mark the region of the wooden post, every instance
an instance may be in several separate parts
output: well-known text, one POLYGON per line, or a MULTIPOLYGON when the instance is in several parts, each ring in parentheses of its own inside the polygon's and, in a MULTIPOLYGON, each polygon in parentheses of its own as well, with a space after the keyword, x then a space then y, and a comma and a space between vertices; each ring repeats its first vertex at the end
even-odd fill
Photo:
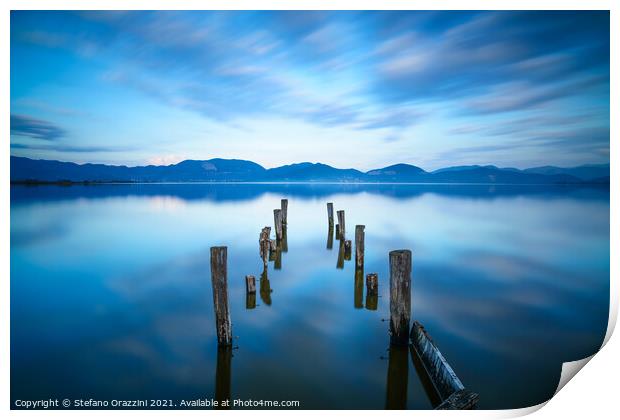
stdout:
POLYGON ((375 273, 369 273, 366 277, 366 284, 367 288, 366 293, 366 301, 365 306, 367 310, 373 310, 371 311, 377 310, 378 304, 378 275, 375 273))
POLYGON ((269 243, 269 261, 273 261, 276 259, 277 253, 277 245, 276 240, 270 240, 269 243))
POLYGON ((344 210, 338 210, 337 213, 339 229, 339 234, 340 238, 344 238, 345 236, 345 214, 344 210))
POLYGON ((281 251, 286 253, 288 250, 287 231, 287 225, 283 225, 282 233, 281 250, 281 251))
POLYGON ((224 405, 224 401, 230 401, 231 395, 231 371, 232 347, 218 347, 217 354, 215 389, 215 399, 218 403, 216 409, 229 409, 231 405, 224 405))
POLYGON ((282 238, 282 213, 280 209, 274 209, 274 222, 276 234, 276 238, 279 242, 282 238))
POLYGON ((336 240, 340 240, 341 239, 340 235, 340 231, 339 224, 336 224, 335 237, 336 240))
POLYGON ((387 378, 386 397, 385 409, 406 409, 407 401, 408 375, 408 351, 407 347, 391 345, 389 349, 389 354, 387 378))
POLYGON ((260 296, 262 301, 268 306, 270 306, 272 302, 271 299, 271 294, 272 290, 270 287, 270 282, 269 282, 267 270, 265 269, 262 273, 260 279, 260 296))
POLYGON ((256 293, 256 289, 255 278, 253 275, 247 275, 245 276, 246 284, 246 292, 249 293, 256 293))
POLYGON ((271 228, 269 227, 264 227, 261 231, 259 238, 259 247, 260 255, 263 261, 265 267, 268 265, 270 245, 270 238, 269 240, 271 228))
POLYGON ((475 407, 479 399, 479 395, 467 390, 464 386, 435 344, 430 336, 419 322, 415 321, 411 330, 411 339, 412 345, 421 361, 434 387, 441 398, 442 402, 436 409, 471 409, 475 407))
POLYGON ((283 225, 287 225, 287 215, 288 199, 281 199, 281 207, 282 223, 283 225))
POLYGON ((331 227, 333 227, 334 223, 333 207, 333 203, 329 202, 330 203, 327 203, 328 224, 331 227))
POLYGON ((230 314, 228 303, 227 276, 227 247, 222 246, 211 247, 210 252, 211 277, 216 324, 216 328, 219 346, 232 346, 232 332, 230 314))
POLYGON ((282 245, 278 246, 276 252, 275 251, 274 268, 276 270, 280 270, 282 267, 282 245))
POLYGON ((364 265, 364 244, 365 236, 364 232, 365 226, 363 225, 356 225, 355 232, 355 243, 356 249, 355 247, 356 269, 363 269, 364 265))
POLYGON ((410 250, 397 250, 389 252, 390 270, 390 340, 391 344, 404 346, 408 345, 409 339, 409 328, 411 309, 411 271, 412 263, 410 250))
POLYGON ((351 240, 345 240, 344 243, 344 248, 345 246, 344 253, 344 259, 348 261, 351 259, 351 251, 352 245, 351 240))
POLYGON ((354 308, 359 309, 363 308, 363 270, 355 270, 354 294, 354 308))

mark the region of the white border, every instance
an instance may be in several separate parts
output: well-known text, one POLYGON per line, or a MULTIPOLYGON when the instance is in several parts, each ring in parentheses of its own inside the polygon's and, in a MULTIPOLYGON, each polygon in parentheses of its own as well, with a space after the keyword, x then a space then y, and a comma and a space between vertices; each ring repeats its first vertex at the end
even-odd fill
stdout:
MULTIPOLYGON (((73 0, 4 0, 2 4, 1 31, 2 65, 0 73, 4 88, 1 102, 0 123, 5 142, 0 154, 0 189, 2 222, 0 226, 2 237, 0 244, 0 280, 2 284, 2 321, 0 327, 4 339, 0 348, 0 387, 2 411, 9 411, 10 417, 21 418, 43 417, 63 419, 84 417, 85 413, 78 411, 10 411, 9 341, 10 337, 10 268, 10 216, 9 157, 10 73, 9 62, 10 40, 10 10, 31 9, 95 9, 99 10, 166 9, 258 10, 262 9, 333 10, 347 9, 376 10, 394 9, 437 10, 611 10, 611 75, 619 74, 617 47, 619 36, 617 17, 618 2, 597 0, 584 1, 570 0, 474 0, 460 1, 456 0, 416 1, 390 0, 325 1, 299 0, 284 1, 214 0, 210 1, 184 0, 171 1, 165 0, 106 0, 77 1, 73 0)), ((455 413, 424 411, 390 412, 384 411, 379 415, 391 418, 406 416, 418 418, 454 416, 504 418, 528 414, 548 405, 545 409, 537 412, 536 417, 541 419, 562 417, 580 419, 587 415, 594 418, 608 418, 617 412, 615 389, 617 384, 616 378, 620 372, 618 360, 620 346, 617 338, 609 341, 617 320, 618 304, 618 259, 611 258, 611 277, 610 294, 611 298, 608 330, 604 342, 605 350, 592 359, 577 381, 573 381, 547 404, 518 410, 464 412, 455 413)), ((292 415, 303 418, 328 415, 373 419, 378 414, 371 411, 305 411, 293 413, 289 411, 254 411, 216 412, 190 411, 183 413, 184 417, 202 418, 209 416, 239 416, 243 413, 260 418, 286 418, 292 415)), ((618 183, 620 172, 615 164, 618 160, 617 148, 610 140, 611 182, 610 213, 611 242, 610 255, 618 257, 618 233, 620 233, 618 195, 618 183)), ((166 411, 133 412, 129 411, 88 411, 88 417, 104 419, 110 417, 131 418, 137 415, 147 415, 151 418, 167 418, 173 413, 166 411)), ((618 138, 618 129, 613 117, 618 115, 618 85, 611 76, 610 139, 618 138)))

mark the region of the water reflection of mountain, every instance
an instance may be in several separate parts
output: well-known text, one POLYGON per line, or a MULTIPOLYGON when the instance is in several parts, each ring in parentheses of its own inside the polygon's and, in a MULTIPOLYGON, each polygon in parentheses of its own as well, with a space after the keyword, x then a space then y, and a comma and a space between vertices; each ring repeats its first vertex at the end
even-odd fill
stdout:
POLYGON ((104 184, 63 186, 59 185, 11 185, 11 203, 34 201, 54 201, 80 198, 87 199, 109 198, 123 196, 149 197, 158 196, 169 196, 185 200, 204 200, 218 202, 251 200, 266 194, 274 194, 282 196, 313 199, 326 197, 336 194, 358 194, 365 193, 387 196, 397 199, 407 199, 429 194, 477 199, 493 199, 502 197, 533 196, 544 198, 563 198, 570 197, 589 200, 609 200, 609 185, 586 184, 564 185, 514 185, 482 184, 331 184, 319 183, 279 184, 219 183, 187 183, 183 184, 104 184))

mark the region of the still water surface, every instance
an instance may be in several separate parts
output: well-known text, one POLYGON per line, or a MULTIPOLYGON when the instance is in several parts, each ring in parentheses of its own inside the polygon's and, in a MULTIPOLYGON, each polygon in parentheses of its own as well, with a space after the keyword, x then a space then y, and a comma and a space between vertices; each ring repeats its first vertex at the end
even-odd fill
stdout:
POLYGON ((11 398, 182 399, 212 398, 216 393, 217 351, 209 263, 210 246, 228 245, 229 295, 236 349, 230 362, 220 353, 219 393, 229 385, 232 399, 299 400, 301 408, 379 409, 393 405, 414 409, 430 409, 437 403, 408 352, 388 352, 389 298, 388 251, 405 248, 413 251, 412 317, 423 323, 466 387, 480 394, 479 408, 517 408, 539 403, 551 397, 558 383, 562 362, 586 357, 598 349, 606 331, 609 296, 609 190, 538 187, 376 185, 263 185, 166 184, 162 185, 130 185, 11 187, 11 398), (379 274, 379 301, 367 300, 365 287, 355 282, 354 256, 338 269, 338 240, 329 248, 326 204, 346 211, 347 237, 352 240, 356 223, 366 225, 365 271, 379 274), (272 261, 264 277, 258 247, 260 228, 273 225, 273 209, 279 207, 281 198, 288 198, 287 252, 283 253, 278 270, 272 261), (244 278, 249 273, 257 278, 256 308, 248 309, 244 278))

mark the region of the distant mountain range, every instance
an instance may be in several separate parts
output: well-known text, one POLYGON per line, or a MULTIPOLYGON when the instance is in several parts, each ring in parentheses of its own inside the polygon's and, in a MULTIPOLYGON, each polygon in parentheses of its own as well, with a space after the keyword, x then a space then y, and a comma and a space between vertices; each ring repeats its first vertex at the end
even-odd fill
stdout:
POLYGON ((354 169, 340 169, 319 163, 299 163, 268 169, 251 161, 231 159, 186 160, 176 164, 164 166, 139 166, 133 167, 98 164, 80 164, 50 160, 35 160, 21 157, 11 156, 11 182, 17 183, 100 182, 329 182, 350 183, 357 182, 380 183, 443 183, 548 184, 573 184, 586 183, 609 184, 610 164, 586 165, 570 168, 547 166, 521 170, 513 168, 499 168, 495 166, 456 166, 428 172, 416 166, 403 163, 364 172, 354 169))

